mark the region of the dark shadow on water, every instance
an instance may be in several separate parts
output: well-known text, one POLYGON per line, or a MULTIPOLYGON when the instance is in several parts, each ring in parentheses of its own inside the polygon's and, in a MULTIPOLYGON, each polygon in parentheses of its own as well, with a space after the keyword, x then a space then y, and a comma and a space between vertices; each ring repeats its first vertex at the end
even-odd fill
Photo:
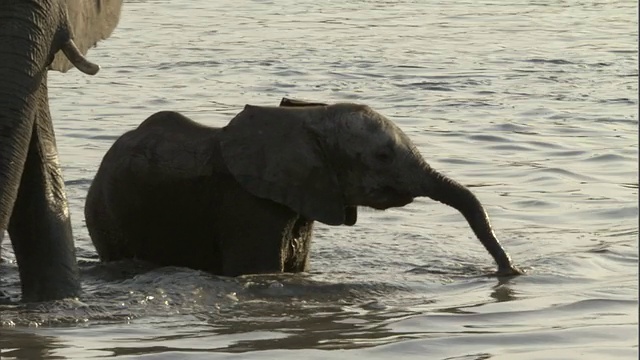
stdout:
POLYGON ((2 328, 0 339, 0 358, 10 358, 20 360, 55 359, 61 358, 54 355, 53 352, 54 350, 67 347, 68 345, 64 344, 54 336, 45 336, 31 332, 24 332, 6 328, 2 328))

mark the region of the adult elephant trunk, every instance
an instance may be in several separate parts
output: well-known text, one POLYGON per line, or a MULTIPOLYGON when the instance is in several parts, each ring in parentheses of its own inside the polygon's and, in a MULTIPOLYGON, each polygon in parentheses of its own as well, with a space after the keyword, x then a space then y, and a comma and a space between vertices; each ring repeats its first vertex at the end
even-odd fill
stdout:
POLYGON ((426 164, 422 164, 423 171, 426 175, 420 182, 419 191, 420 196, 426 196, 432 199, 457 209, 465 218, 475 234, 485 248, 493 258, 498 266, 498 275, 515 275, 521 273, 513 265, 509 256, 504 250, 493 232, 488 215, 480 202, 477 198, 468 188, 438 172, 426 164))
MULTIPOLYGON (((10 44, 15 50, 8 54, 4 51, 0 59, 0 79, 12 82, 11 86, 0 86, 0 229, 7 229, 8 224, 17 195, 31 138, 35 117, 36 107, 30 104, 38 97, 38 92, 42 91, 40 87, 41 79, 36 78, 43 72, 38 67, 38 59, 28 59, 29 54, 39 52, 28 42, 28 34, 13 35, 13 39, 6 39, 12 34, 0 34, 0 46, 7 47, 8 40, 12 40, 10 44), (21 68, 21 64, 29 65, 21 68)), ((0 19, 4 16, 0 15, 0 19)))
POLYGON ((63 179, 58 162, 54 133, 48 106, 47 71, 58 49, 62 49, 67 57, 84 72, 96 73, 98 67, 86 61, 70 39, 70 31, 63 8, 27 1, 19 3, 7 2, 0 5, 0 231, 8 229, 19 268, 24 301, 39 301, 77 296, 80 290, 75 252, 63 179))

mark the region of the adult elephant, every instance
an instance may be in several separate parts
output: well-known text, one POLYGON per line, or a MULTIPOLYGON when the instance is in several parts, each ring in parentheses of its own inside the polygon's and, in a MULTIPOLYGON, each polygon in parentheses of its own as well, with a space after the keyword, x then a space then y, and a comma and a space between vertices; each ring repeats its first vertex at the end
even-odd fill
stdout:
POLYGON ((404 206, 419 196, 427 196, 459 210, 498 265, 498 275, 514 275, 519 273, 494 235, 487 215, 480 202, 467 188, 437 172, 429 166, 406 135, 388 119, 364 105, 348 104, 325 105, 284 99, 280 107, 246 106, 224 129, 203 126, 175 112, 159 112, 146 119, 139 127, 121 136, 106 154, 88 193, 85 209, 86 224, 102 261, 138 258, 164 265, 184 266, 230 276, 254 273, 306 271, 314 219, 329 225, 354 225, 357 218, 357 205, 380 209, 404 206))
POLYGON ((47 71, 52 69, 64 72, 73 66, 85 73, 93 75, 99 70, 98 66, 85 59, 83 54, 98 41, 108 37, 117 24, 122 0, 1 0, 0 5, 0 232, 7 228, 10 236, 19 268, 23 301, 41 301, 78 295, 80 289, 68 208, 61 171, 58 162, 54 133, 48 104, 47 71))

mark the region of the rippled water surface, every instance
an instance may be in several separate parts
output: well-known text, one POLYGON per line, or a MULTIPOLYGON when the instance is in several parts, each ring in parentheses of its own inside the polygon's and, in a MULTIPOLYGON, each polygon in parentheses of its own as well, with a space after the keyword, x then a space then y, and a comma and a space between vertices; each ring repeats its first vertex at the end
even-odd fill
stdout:
MULTIPOLYGON (((355 1, 127 0, 120 25, 112 37, 88 54, 104 68, 95 78, 76 72, 50 74, 51 104, 82 270, 84 296, 76 301, 1 307, 0 347, 3 359, 120 357, 187 358, 343 359, 347 358, 508 359, 635 359, 638 348, 638 123, 637 2, 627 1, 355 1), (86 192, 101 159, 116 138, 158 110, 177 110, 207 125, 222 126, 247 103, 276 105, 283 96, 326 102, 349 101, 366 103, 399 123, 434 167, 472 188, 490 213, 499 238, 526 275, 506 281, 485 276, 494 266, 458 212, 424 198, 400 209, 362 211, 355 227, 317 226, 309 274, 221 278, 181 268, 153 268, 135 262, 100 265, 84 224, 82 209, 86 192)), ((4 243, 1 286, 11 297, 19 297, 19 282, 9 241, 4 243)))

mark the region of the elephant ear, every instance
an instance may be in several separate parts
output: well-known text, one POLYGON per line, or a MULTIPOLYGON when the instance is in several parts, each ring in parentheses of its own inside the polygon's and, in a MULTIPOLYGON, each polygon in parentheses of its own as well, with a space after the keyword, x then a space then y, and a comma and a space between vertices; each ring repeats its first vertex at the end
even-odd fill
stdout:
POLYGON ((247 105, 223 130, 221 144, 223 158, 230 172, 243 188, 257 197, 266 198, 286 206, 306 217, 330 225, 340 225, 345 223, 345 207, 343 194, 333 170, 327 162, 321 141, 308 125, 308 119, 324 117, 327 110, 322 106, 308 107, 263 107, 247 105))
MULTIPOLYGON (((82 54, 86 54, 89 48, 95 46, 98 41, 108 38, 117 25, 120 17, 120 13, 123 0, 66 0, 67 14, 72 35, 74 42, 82 54)), ((62 51, 58 51, 51 65, 51 69, 65 72, 74 67, 62 51)))
MULTIPOLYGON (((280 102, 279 106, 284 107, 297 107, 320 106, 326 106, 329 104, 318 102, 310 102, 302 100, 283 97, 280 102)), ((349 226, 353 226, 357 221, 357 206, 346 206, 344 210, 345 212, 345 217, 344 224, 349 226)))

